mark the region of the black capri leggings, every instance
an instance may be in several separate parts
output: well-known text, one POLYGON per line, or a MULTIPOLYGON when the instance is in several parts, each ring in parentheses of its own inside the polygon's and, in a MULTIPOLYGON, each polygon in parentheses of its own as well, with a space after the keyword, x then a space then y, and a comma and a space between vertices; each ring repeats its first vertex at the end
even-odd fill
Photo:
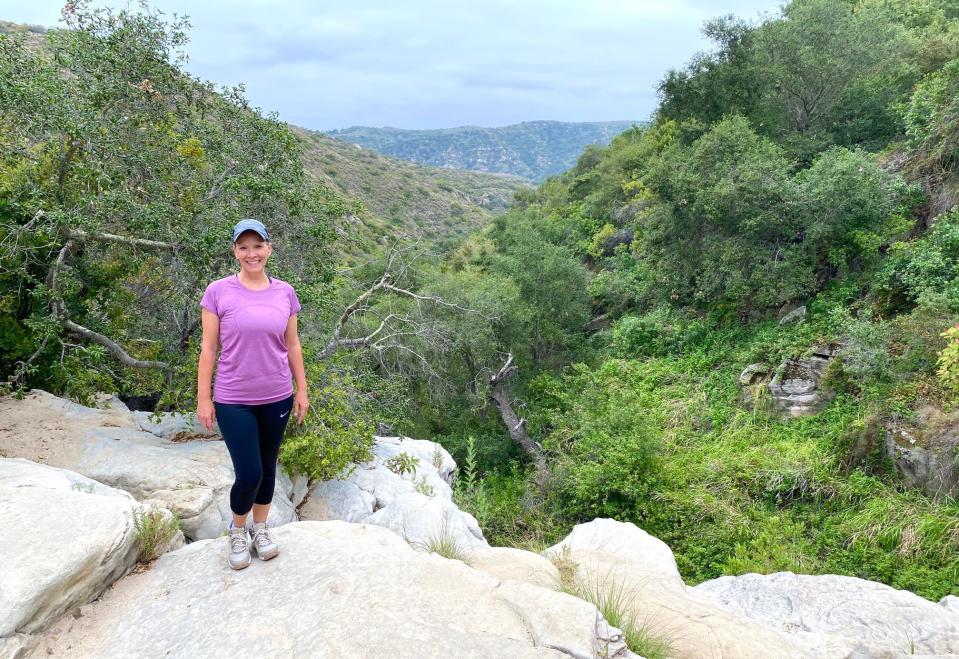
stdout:
POLYGON ((231 489, 230 498, 231 510, 238 515, 246 515, 251 510, 254 503, 264 505, 272 502, 275 484, 276 464, 280 447, 293 405, 293 395, 283 400, 259 405, 214 403, 217 422, 229 451, 235 471, 235 481, 231 489))

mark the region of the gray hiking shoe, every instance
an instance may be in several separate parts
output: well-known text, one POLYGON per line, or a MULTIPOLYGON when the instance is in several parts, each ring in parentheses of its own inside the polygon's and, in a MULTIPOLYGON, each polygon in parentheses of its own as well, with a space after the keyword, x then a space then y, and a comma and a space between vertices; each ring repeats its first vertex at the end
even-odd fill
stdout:
POLYGON ((229 535, 230 552, 229 555, 229 565, 232 569, 237 570, 245 568, 251 564, 250 538, 246 528, 230 528, 229 535))
POLYGON ((258 556, 261 560, 269 560, 277 556, 280 548, 266 525, 266 523, 254 523, 252 530, 252 545, 258 556))

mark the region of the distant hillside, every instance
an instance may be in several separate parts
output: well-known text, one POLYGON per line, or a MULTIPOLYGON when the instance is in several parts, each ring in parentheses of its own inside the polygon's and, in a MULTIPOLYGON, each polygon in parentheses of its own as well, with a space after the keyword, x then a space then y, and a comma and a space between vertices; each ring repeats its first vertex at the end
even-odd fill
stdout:
POLYGON ((385 236, 441 242, 445 239, 462 237, 482 226, 492 214, 507 209, 516 190, 529 187, 528 183, 518 178, 503 175, 427 167, 384 156, 370 150, 329 137, 322 133, 290 126, 304 146, 303 161, 307 172, 316 180, 325 183, 348 199, 358 200, 364 208, 349 219, 352 224, 347 228, 359 251, 367 251, 370 245, 385 236))
POLYGON ((531 121, 503 127, 489 128, 471 126, 432 130, 410 130, 391 128, 354 127, 328 132, 331 136, 395 157, 430 166, 507 174, 538 182, 571 168, 588 144, 608 145, 613 137, 638 122, 624 121, 573 123, 554 121, 531 121))

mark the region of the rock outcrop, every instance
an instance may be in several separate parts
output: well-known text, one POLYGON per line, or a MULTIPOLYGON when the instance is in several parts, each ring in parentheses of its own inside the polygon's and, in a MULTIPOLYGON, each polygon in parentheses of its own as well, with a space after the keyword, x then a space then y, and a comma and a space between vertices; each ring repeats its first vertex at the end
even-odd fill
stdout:
POLYGON ((883 455, 892 462, 896 471, 907 486, 922 490, 928 496, 935 499, 959 496, 959 413, 947 414, 932 406, 927 406, 917 412, 914 419, 908 422, 900 418, 894 418, 887 424, 883 446, 883 455))
POLYGON ((499 580, 456 561, 416 551, 394 534, 376 526, 331 522, 297 522, 275 530, 284 552, 270 563, 256 563, 240 573, 225 569, 226 539, 200 541, 160 558, 149 571, 127 577, 77 616, 64 618, 41 642, 34 654, 70 657, 178 656, 182 657, 273 656, 412 657, 630 657, 617 631, 606 624, 594 606, 574 597, 514 580, 499 580))
POLYGON ((373 450, 374 460, 353 466, 337 479, 316 483, 311 489, 307 499, 299 510, 300 518, 306 520, 337 520, 375 524, 389 528, 414 545, 426 547, 442 542, 467 555, 488 545, 475 518, 452 504, 452 486, 456 464, 447 451, 434 442, 400 437, 375 437, 373 450))
POLYGON ((836 345, 816 347, 807 359, 787 359, 780 365, 768 386, 772 399, 773 409, 784 418, 815 415, 832 399, 834 394, 821 386, 822 377, 828 365, 838 353, 840 346, 836 345))
POLYGON ((143 513, 143 507, 130 495, 70 471, 42 465, 25 460, 0 458, 0 507, 4 512, 2 549, 2 577, 0 581, 0 655, 16 656, 15 649, 26 644, 27 636, 42 631, 61 614, 94 598, 117 579, 132 570, 137 558, 135 515, 143 513))
POLYGON ((897 590, 885 585, 852 577, 832 575, 799 575, 786 572, 767 575, 749 574, 736 577, 722 577, 696 586, 693 590, 708 597, 732 613, 793 637, 819 657, 858 657, 889 658, 912 655, 959 655, 959 615, 907 591, 897 590))
MULTIPOLYGON (((176 424, 159 424, 155 429, 160 435, 142 430, 144 419, 115 404, 107 409, 88 408, 35 389, 23 399, 0 398, 0 448, 7 457, 18 457, 74 471, 107 485, 127 491, 140 501, 171 510, 179 517, 184 534, 192 540, 219 537, 230 517, 229 490, 233 481, 232 464, 223 441, 199 441, 179 442, 160 436, 176 424)), ((294 483, 282 471, 278 476, 270 520, 275 526, 295 520, 294 483)))
POLYGON ((568 586, 598 596, 608 593, 616 594, 627 614, 654 636, 666 641, 670 647, 669 656, 690 657, 712 657, 716 659, 792 659, 817 657, 787 635, 728 612, 714 602, 686 587, 681 578, 672 553, 666 544, 631 524, 607 519, 597 519, 590 523, 577 525, 569 536, 547 550, 547 555, 567 574, 568 586))

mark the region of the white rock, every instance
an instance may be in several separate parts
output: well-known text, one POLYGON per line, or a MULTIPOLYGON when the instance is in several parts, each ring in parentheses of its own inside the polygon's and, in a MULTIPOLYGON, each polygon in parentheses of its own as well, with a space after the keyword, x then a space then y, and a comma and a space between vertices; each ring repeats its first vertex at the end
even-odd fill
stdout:
POLYGON ((219 431, 213 432, 207 430, 199 423, 194 414, 160 413, 156 420, 153 413, 142 411, 135 411, 131 413, 135 423, 142 430, 163 438, 175 441, 181 441, 198 438, 213 439, 219 438, 219 431))
POLYGON ((952 595, 948 595, 939 600, 939 605, 944 607, 948 610, 954 613, 959 614, 959 597, 952 595))
POLYGON ((959 616, 910 592, 895 589, 886 585, 852 577, 833 575, 797 575, 786 571, 768 575, 748 574, 736 577, 722 577, 696 586, 696 591, 711 598, 728 610, 771 628, 794 635, 823 656, 841 656, 820 651, 821 645, 860 644, 877 658, 902 654, 959 654, 959 616))
POLYGON ((0 507, 3 511, 3 540, 0 551, 3 576, 0 580, 0 638, 9 639, 2 650, 13 655, 22 642, 12 638, 16 633, 32 634, 44 629, 60 614, 95 597, 114 581, 132 568, 136 560, 134 513, 142 508, 129 494, 105 486, 75 473, 22 460, 0 458, 0 507))
POLYGON ((787 635, 767 628, 730 613, 706 598, 686 588, 678 572, 672 553, 665 544, 632 524, 598 518, 590 523, 577 525, 569 536, 546 551, 546 555, 558 565, 563 564, 571 572, 577 588, 599 598, 611 596, 618 599, 620 607, 651 635, 667 642, 671 648, 670 656, 725 659, 792 659, 815 656, 787 635))
MULTIPOLYGON (((232 464, 223 441, 174 442, 141 430, 131 413, 116 409, 103 410, 88 408, 34 389, 22 401, 8 397, 0 398, 0 449, 10 457, 20 457, 72 470, 111 486, 125 490, 141 501, 170 509, 180 518, 183 531, 191 539, 213 538, 222 534, 230 518, 229 493, 234 478, 232 464)), ((279 468, 269 522, 275 527, 295 520, 295 512, 290 497, 294 488, 290 478, 279 468)))
POLYGON ((605 641, 596 637, 598 614, 595 607, 566 595, 524 584, 502 583, 457 561, 414 551, 395 535, 377 527, 339 522, 299 522, 275 530, 282 549, 279 558, 234 573, 225 566, 226 539, 199 541, 159 559, 151 570, 125 578, 76 619, 65 618, 37 645, 36 656, 98 657, 161 656, 197 657, 268 656, 404 657, 595 657, 597 645, 605 641))
POLYGON ((328 481, 322 481, 313 486, 306 501, 300 510, 301 519, 318 521, 339 520, 350 522, 360 522, 373 513, 375 498, 372 494, 360 489, 353 481, 336 479, 328 481))
POLYGON ((510 580, 520 581, 555 590, 560 583, 560 577, 557 569, 550 561, 541 555, 519 549, 508 547, 491 547, 475 550, 470 556, 470 566, 476 569, 481 570, 503 581, 510 580))
POLYGON ((467 557, 475 550, 489 547, 475 518, 444 499, 430 498, 417 492, 412 492, 398 497, 390 505, 375 512, 365 519, 365 523, 383 526, 398 534, 415 547, 425 549, 441 540, 447 540, 467 557))
POLYGON ((427 440, 412 439, 405 437, 391 437, 375 436, 373 450, 374 454, 381 462, 399 453, 405 452, 419 458, 419 467, 431 466, 436 472, 448 485, 452 486, 455 476, 456 464, 452 457, 440 444, 427 440))

